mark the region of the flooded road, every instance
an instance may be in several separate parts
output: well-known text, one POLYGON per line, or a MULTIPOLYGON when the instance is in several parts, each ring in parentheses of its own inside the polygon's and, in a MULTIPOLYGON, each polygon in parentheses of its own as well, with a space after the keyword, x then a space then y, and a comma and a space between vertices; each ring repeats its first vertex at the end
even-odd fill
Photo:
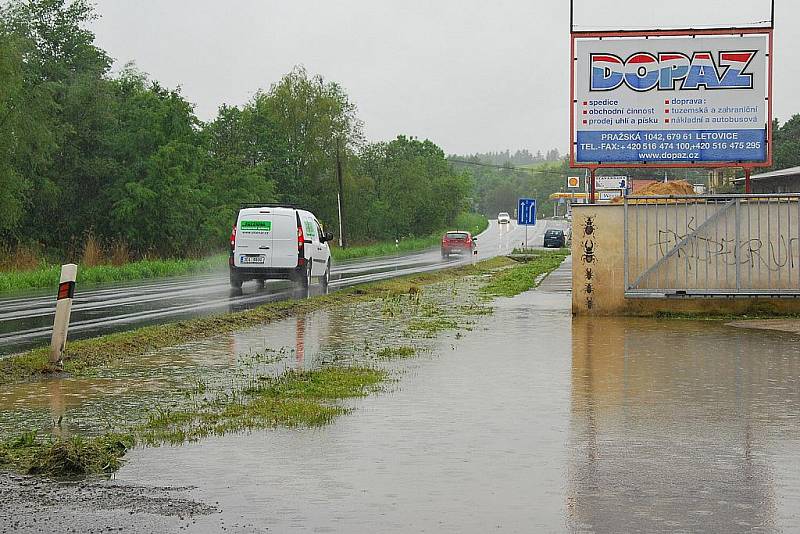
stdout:
MULTIPOLYGON (((16 519, 46 521, 49 526, 83 525, 102 530, 108 526, 136 532, 187 530, 195 532, 530 532, 712 531, 717 532, 794 531, 800 523, 800 346, 797 335, 737 329, 716 322, 613 318, 573 319, 570 314, 568 264, 545 280, 538 290, 493 302, 494 314, 472 318, 469 327, 411 341, 424 351, 416 358, 380 363, 397 373, 385 392, 348 402, 354 411, 321 428, 272 430, 221 436, 182 446, 134 449, 114 481, 90 487, 91 495, 109 494, 110 505, 63 504, 57 508, 33 498, 34 510, 10 508, 16 519), (126 504, 130 488, 175 500, 174 509, 126 504)), ((365 306, 346 314, 320 313, 288 320, 153 356, 177 371, 163 379, 191 383, 182 360, 209 369, 237 366, 250 355, 265 369, 313 367, 323 362, 368 358, 377 346, 410 342, 401 325, 374 307, 365 306)), ((85 405, 64 395, 60 403, 52 401, 40 410, 44 419, 64 409, 70 414, 85 405)), ((124 384, 124 373, 136 376, 135 364, 96 387, 124 384)), ((28 402, 19 396, 0 399, 0 419, 11 404, 28 402)), ((131 403, 140 396, 120 390, 116 393, 131 403)), ((51 488, 62 504, 71 499, 51 488)), ((33 396, 48 398, 44 389, 33 396)))
MULTIPOLYGON (((90 288, 78 287, 72 310, 70 339, 79 339, 132 328, 206 315, 244 310, 272 301, 298 298, 298 291, 288 281, 273 281, 260 288, 254 282, 246 283, 242 291, 232 291, 229 286, 227 270, 195 276, 148 280, 90 288)), ((0 299, 0 356, 47 343, 50 338, 55 306, 54 289, 0 299)), ((477 258, 466 256, 454 256, 448 259, 442 259, 438 248, 416 253, 335 263, 332 272, 331 290, 398 276, 436 270, 471 262, 477 258)), ((521 245, 525 238, 525 229, 514 224, 500 225, 490 220, 490 226, 479 238, 479 260, 510 253, 513 248, 521 245)), ((540 246, 546 228, 566 228, 567 222, 542 220, 528 231, 530 245, 540 246)), ((322 292, 321 288, 317 285, 312 287, 312 294, 322 292)))

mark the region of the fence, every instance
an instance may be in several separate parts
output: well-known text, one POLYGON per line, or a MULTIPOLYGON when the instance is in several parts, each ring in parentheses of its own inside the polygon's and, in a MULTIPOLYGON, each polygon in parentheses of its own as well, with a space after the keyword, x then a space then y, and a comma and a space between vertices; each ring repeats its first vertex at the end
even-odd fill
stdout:
POLYGON ((764 194, 756 195, 666 196, 643 197, 631 196, 624 198, 624 275, 625 297, 640 298, 673 296, 692 297, 800 297, 800 194, 764 194))

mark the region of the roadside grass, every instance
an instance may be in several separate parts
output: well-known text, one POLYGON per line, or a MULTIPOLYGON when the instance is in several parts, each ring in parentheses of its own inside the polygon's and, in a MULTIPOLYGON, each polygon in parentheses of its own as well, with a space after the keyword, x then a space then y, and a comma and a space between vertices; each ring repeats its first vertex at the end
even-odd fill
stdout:
POLYGON ((427 236, 406 238, 400 239, 398 243, 390 242, 351 246, 343 249, 332 243, 331 252, 333 259, 339 261, 359 258, 384 256, 427 249, 438 245, 445 231, 457 229, 468 231, 475 235, 479 234, 488 228, 489 222, 485 216, 474 213, 461 213, 448 228, 427 236))
MULTIPOLYGON (((543 249, 531 248, 514 248, 512 251, 512 255, 531 255, 543 252, 543 249)), ((569 253, 569 247, 562 247, 558 249, 550 249, 552 252, 553 250, 557 251, 569 253)))
POLYGON ((267 429, 279 426, 294 427, 313 427, 328 424, 337 416, 347 413, 349 409, 336 402, 346 399, 365 396, 379 390, 381 383, 389 377, 386 371, 365 367, 342 367, 330 366, 314 370, 300 371, 290 371, 278 377, 257 377, 244 387, 233 391, 219 391, 211 401, 206 400, 207 394, 195 404, 194 408, 181 410, 158 410, 151 414, 146 422, 133 430, 141 443, 148 445, 175 444, 198 440, 211 435, 218 435, 246 430, 267 429))
POLYGON ((344 289, 330 294, 311 297, 307 299, 269 303, 250 310, 171 323, 149 326, 130 331, 111 334, 94 338, 69 342, 65 351, 63 370, 49 363, 47 347, 43 347, 16 354, 0 359, 0 385, 40 378, 54 373, 65 372, 73 376, 90 376, 100 368, 114 361, 134 357, 155 350, 234 331, 317 310, 355 302, 390 298, 394 296, 418 294, 420 290, 419 286, 458 278, 462 276, 485 274, 517 263, 501 256, 470 265, 439 271, 406 276, 344 289))
POLYGON ((536 286, 541 276, 554 270, 561 264, 569 253, 568 249, 560 249, 556 251, 538 251, 533 258, 514 267, 498 273, 489 284, 481 288, 481 292, 488 296, 497 296, 512 297, 536 286))
MULTIPOLYGON (((141 260, 117 266, 111 265, 100 265, 89 267, 78 266, 77 283, 79 287, 83 284, 92 285, 96 284, 185 275, 206 272, 223 267, 227 261, 227 254, 221 254, 202 259, 185 259, 141 260)), ((56 289, 60 276, 60 265, 50 265, 27 271, 16 271, 0 272, 0 293, 9 292, 16 292, 33 289, 48 288, 56 289)))

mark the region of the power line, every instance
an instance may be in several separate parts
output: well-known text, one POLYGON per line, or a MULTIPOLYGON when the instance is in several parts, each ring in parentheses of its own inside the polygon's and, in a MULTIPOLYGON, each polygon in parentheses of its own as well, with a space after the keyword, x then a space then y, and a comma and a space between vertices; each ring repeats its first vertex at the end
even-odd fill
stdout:
POLYGON ((449 162, 485 167, 518 172, 526 172, 537 173, 552 174, 562 176, 568 173, 568 170, 558 171, 543 169, 543 170, 524 167, 516 167, 504 165, 498 165, 452 158, 448 158, 449 162))

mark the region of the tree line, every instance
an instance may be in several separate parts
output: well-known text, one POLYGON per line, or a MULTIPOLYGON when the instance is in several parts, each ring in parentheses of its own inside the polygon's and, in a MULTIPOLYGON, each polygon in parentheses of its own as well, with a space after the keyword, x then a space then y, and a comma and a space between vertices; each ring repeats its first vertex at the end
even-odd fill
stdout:
POLYGON ((341 86, 297 67, 242 106, 222 105, 213 121, 202 122, 178 89, 167 88, 130 65, 112 75, 112 59, 99 47, 87 25, 97 14, 86 0, 11 0, 0 9, 0 247, 35 243, 56 254, 75 253, 89 234, 104 243, 123 241, 135 255, 181 256, 202 254, 223 247, 240 202, 278 202, 304 206, 338 233, 336 159, 344 168, 344 230, 352 241, 371 241, 429 234, 444 227, 469 205, 472 186, 469 176, 449 165, 442 150, 430 141, 401 136, 389 142, 365 143, 355 105, 341 86))

